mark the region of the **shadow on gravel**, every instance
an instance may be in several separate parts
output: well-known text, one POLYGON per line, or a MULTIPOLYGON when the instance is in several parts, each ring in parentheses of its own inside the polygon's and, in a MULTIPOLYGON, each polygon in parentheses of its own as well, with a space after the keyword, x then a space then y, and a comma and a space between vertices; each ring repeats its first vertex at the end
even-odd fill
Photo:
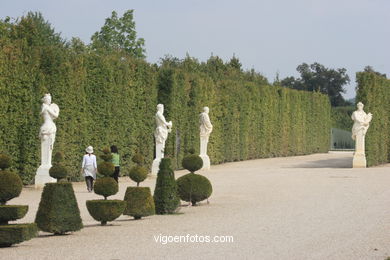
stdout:
POLYGON ((342 157, 344 158, 340 158, 321 160, 308 162, 301 164, 295 165, 287 168, 352 168, 352 162, 353 158, 348 158, 342 157))

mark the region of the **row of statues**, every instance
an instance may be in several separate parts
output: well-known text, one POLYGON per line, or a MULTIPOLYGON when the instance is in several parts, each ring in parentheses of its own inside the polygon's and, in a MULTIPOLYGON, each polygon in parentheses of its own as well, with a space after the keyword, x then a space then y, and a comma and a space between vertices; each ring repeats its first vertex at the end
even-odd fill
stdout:
MULTIPOLYGON (((52 166, 51 161, 53 148, 57 129, 54 120, 59 117, 59 106, 52 102, 52 98, 50 94, 45 94, 42 100, 42 104, 41 115, 44 121, 40 129, 39 136, 41 143, 41 164, 37 171, 35 182, 35 187, 41 187, 48 182, 55 182, 55 179, 51 178, 49 174, 49 170, 52 166)), ((355 151, 353 159, 353 168, 366 168, 365 145, 365 136, 369 127, 372 117, 371 113, 366 114, 363 110, 364 106, 360 101, 357 105, 357 110, 353 112, 352 119, 354 122, 352 129, 352 137, 355 142, 355 151)), ((155 145, 156 149, 155 158, 152 165, 152 175, 157 174, 159 168, 160 160, 164 157, 165 143, 173 127, 172 121, 167 122, 164 116, 164 104, 157 104, 157 112, 155 116, 156 123, 156 127, 154 135, 155 139, 155 145)), ((200 131, 200 156, 203 160, 203 169, 207 170, 210 169, 210 160, 207 154, 207 148, 209 137, 213 129, 209 116, 209 107, 204 107, 202 112, 199 117, 200 131)))

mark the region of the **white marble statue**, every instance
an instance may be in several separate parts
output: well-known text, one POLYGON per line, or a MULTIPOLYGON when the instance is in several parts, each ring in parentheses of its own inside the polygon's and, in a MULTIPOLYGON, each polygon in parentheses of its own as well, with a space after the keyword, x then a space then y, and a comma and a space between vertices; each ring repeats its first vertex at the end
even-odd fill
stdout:
POLYGON ((207 147, 209 139, 209 137, 213 129, 209 116, 209 109, 208 107, 204 107, 202 112, 199 117, 200 129, 200 157, 201 157, 203 161, 203 165, 202 169, 206 170, 210 169, 210 160, 208 155, 207 154, 207 147))
POLYGON ((54 182, 57 180, 49 176, 49 170, 51 167, 52 153, 56 135, 57 128, 53 120, 58 118, 59 114, 59 106, 53 103, 52 104, 51 95, 46 93, 42 100, 43 104, 42 105, 41 114, 43 118, 44 122, 40 128, 39 137, 41 141, 41 164, 37 171, 35 178, 35 185, 37 188, 42 187, 45 183, 50 182, 54 182))
POLYGON ((167 122, 163 114, 164 112, 164 105, 162 104, 158 104, 157 107, 157 112, 155 116, 156 124, 156 129, 154 134, 155 138, 156 152, 155 158, 152 165, 152 175, 156 175, 158 173, 160 161, 164 156, 165 143, 167 139, 168 135, 171 131, 172 126, 172 122, 171 121, 167 122))
POLYGON ((355 140, 355 150, 353 160, 353 168, 366 168, 365 145, 365 136, 367 131, 369 127, 369 124, 372 119, 372 114, 370 113, 366 114, 363 109, 364 107, 363 103, 359 102, 357 105, 357 110, 353 112, 351 117, 354 122, 352 129, 352 139, 355 140))

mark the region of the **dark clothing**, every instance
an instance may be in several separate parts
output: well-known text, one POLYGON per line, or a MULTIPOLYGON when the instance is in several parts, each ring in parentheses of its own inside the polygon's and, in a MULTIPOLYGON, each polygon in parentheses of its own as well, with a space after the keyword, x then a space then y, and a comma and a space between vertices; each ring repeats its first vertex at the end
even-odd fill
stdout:
POLYGON ((88 191, 91 192, 93 189, 93 184, 94 180, 93 177, 89 176, 86 176, 85 179, 88 191))
POLYGON ((120 172, 120 166, 115 166, 115 170, 112 176, 114 178, 117 183, 118 183, 118 179, 120 172))

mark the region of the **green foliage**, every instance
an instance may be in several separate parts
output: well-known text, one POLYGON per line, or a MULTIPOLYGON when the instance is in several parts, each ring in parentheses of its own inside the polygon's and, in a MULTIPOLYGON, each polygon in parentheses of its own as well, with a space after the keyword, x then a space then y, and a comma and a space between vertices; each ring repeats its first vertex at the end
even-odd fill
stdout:
POLYGON ((139 186, 139 183, 143 181, 147 178, 148 172, 148 171, 145 167, 137 165, 130 169, 129 174, 130 179, 137 183, 137 186, 139 186))
POLYGON ((105 162, 111 162, 112 160, 112 153, 111 153, 109 148, 105 148, 101 151, 103 152, 100 156, 101 159, 105 162))
POLYGON ((366 72, 359 72, 356 74, 357 84, 357 93, 356 102, 361 102, 365 105, 364 109, 366 113, 372 113, 373 117, 365 139, 367 164, 369 166, 373 166, 390 162, 390 134, 389 136, 390 128, 390 80, 388 79, 382 74, 366 68, 366 72))
POLYGON ((0 170, 4 170, 10 167, 11 165, 11 159, 8 155, 4 154, 0 154, 0 170))
POLYGON ((63 165, 62 161, 64 160, 64 155, 62 152, 58 152, 54 155, 53 162, 53 166, 50 168, 49 173, 50 176, 57 179, 58 181, 61 179, 66 178, 68 172, 67 168, 63 165))
POLYGON ((1 170, 0 173, 0 205, 4 205, 7 201, 19 196, 22 190, 23 184, 20 177, 18 175, 7 170, 1 170))
POLYGON ((178 191, 181 200, 185 201, 190 202, 194 205, 198 202, 202 201, 210 197, 212 193, 212 186, 209 180, 204 176, 198 174, 190 173, 177 179, 178 191))
POLYGON ((352 113, 356 110, 354 106, 347 106, 345 107, 332 107, 331 110, 331 126, 334 128, 343 129, 341 130, 351 131, 353 123, 353 121, 351 118, 352 113))
POLYGON ((346 73, 346 68, 336 69, 338 70, 327 68, 321 64, 317 63, 314 63, 310 65, 303 63, 297 67, 297 71, 301 74, 301 78, 296 79, 293 77, 288 77, 284 79, 280 82, 280 85, 291 88, 301 90, 313 91, 317 91, 328 95, 330 99, 332 106, 344 106, 348 105, 344 99, 341 93, 345 93, 344 85, 348 84, 350 81, 349 77, 346 73))
POLYGON ((20 243, 24 241, 29 240, 37 235, 38 231, 37 226, 35 223, 31 223, 27 224, 20 224, 4 225, 0 226, 0 247, 8 247, 14 244, 20 243))
POLYGON ((201 157, 197 155, 193 154, 191 154, 183 158, 182 162, 183 168, 188 170, 193 173, 194 172, 202 168, 203 166, 203 161, 201 157))
POLYGON ((112 162, 104 161, 100 163, 99 162, 97 169, 98 173, 104 176, 112 176, 115 170, 115 167, 113 163, 112 162))
POLYGON ((160 164, 155 187, 154 194, 154 199, 156 214, 171 214, 175 213, 179 205, 180 201, 177 191, 177 185, 175 179, 173 170, 171 168, 171 160, 168 158, 163 158, 160 164))
POLYGON ((110 18, 107 18, 104 25, 99 32, 97 32, 91 37, 92 43, 92 47, 96 49, 103 49, 107 51, 119 51, 121 50, 132 56, 140 58, 144 58, 145 56, 144 42, 145 42, 143 38, 137 38, 135 27, 135 23, 133 20, 133 14, 134 10, 127 10, 122 17, 118 17, 117 13, 113 11, 110 18))
POLYGON ((132 161, 137 164, 142 165, 144 162, 144 157, 139 153, 135 154, 132 158, 132 161))
POLYGON ((104 177, 96 180, 94 184, 94 191, 96 194, 104 196, 105 200, 106 198, 112 195, 114 195, 118 192, 119 186, 118 188, 118 183, 111 177, 104 177))
POLYGON ((86 202, 86 204, 88 211, 92 217, 96 220, 101 222, 101 225, 106 225, 108 221, 112 221, 119 217, 123 212, 126 206, 126 205, 125 201, 119 200, 90 200, 86 202))
POLYGON ((83 228, 83 226, 77 202, 73 188, 72 183, 66 182, 64 183, 47 183, 44 187, 35 220, 39 229, 46 232, 57 234, 63 234, 69 232, 77 231, 83 228))
POLYGON ((155 206, 153 198, 149 187, 128 187, 125 194, 124 200, 126 203, 126 208, 123 214, 126 215, 132 216, 136 219, 140 219, 142 217, 153 215, 155 214, 155 206))
POLYGON ((3 225, 8 224, 8 221, 12 221, 23 218, 26 214, 28 211, 28 206, 26 205, 2 205, 4 206, 0 206, 0 225, 3 225))

